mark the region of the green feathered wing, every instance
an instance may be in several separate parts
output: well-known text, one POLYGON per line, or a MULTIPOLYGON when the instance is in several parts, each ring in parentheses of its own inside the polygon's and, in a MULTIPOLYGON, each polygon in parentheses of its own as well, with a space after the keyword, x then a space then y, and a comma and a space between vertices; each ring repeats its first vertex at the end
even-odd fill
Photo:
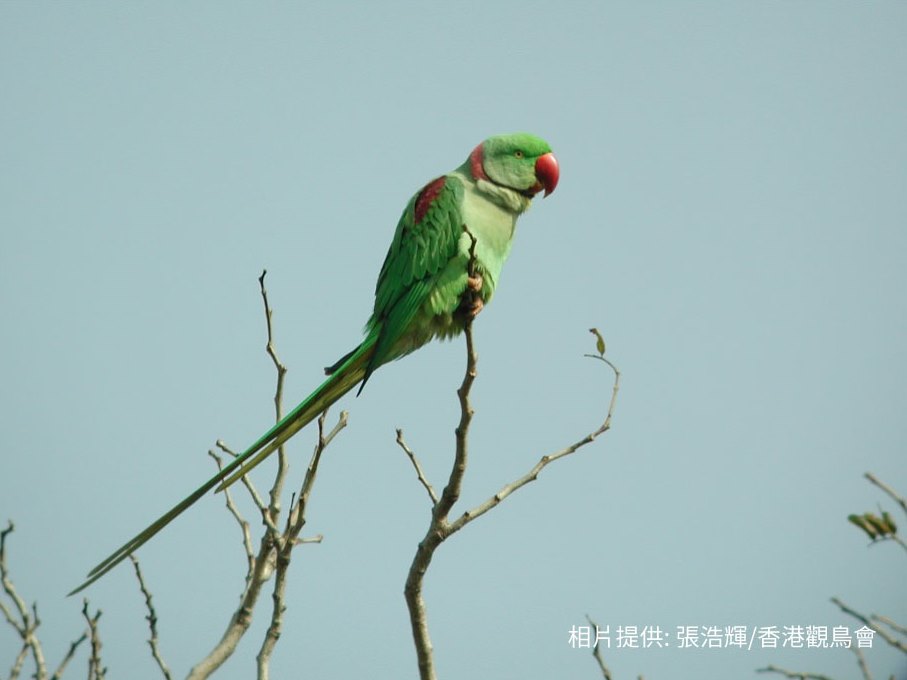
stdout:
POLYGON ((374 311, 366 326, 364 342, 328 370, 329 376, 317 389, 227 466, 90 571, 86 581, 69 594, 77 593, 101 577, 130 555, 213 488, 225 489, 249 472, 357 384, 366 382, 375 369, 418 348, 440 333, 448 333, 466 283, 466 266, 468 259, 460 247, 463 230, 461 210, 464 189, 460 178, 446 176, 431 182, 409 202, 400 220, 377 282, 374 311))

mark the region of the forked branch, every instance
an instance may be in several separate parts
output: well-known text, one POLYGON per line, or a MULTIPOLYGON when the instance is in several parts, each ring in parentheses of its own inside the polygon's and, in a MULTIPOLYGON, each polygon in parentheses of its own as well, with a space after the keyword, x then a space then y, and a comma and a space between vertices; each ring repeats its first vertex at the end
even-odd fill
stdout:
MULTIPOLYGON (((471 316, 467 316, 464 325, 467 355, 466 370, 460 387, 457 392, 460 408, 460 419, 455 432, 455 452, 453 465, 442 493, 437 497, 432 486, 427 480, 415 455, 405 442, 401 431, 397 430, 397 442, 410 459, 416 471, 418 480, 427 491, 432 501, 431 517, 427 531, 418 546, 407 575, 404 592, 409 614, 420 676, 421 680, 436 680, 432 646, 423 591, 424 578, 438 547, 451 535, 498 505, 516 491, 535 479, 546 466, 571 454, 592 442, 609 429, 619 388, 620 372, 604 355, 604 341, 599 338, 599 355, 586 355, 605 363, 612 369, 615 377, 606 416, 602 424, 588 435, 560 450, 543 456, 528 472, 513 482, 506 485, 484 502, 464 512, 453 522, 448 517, 459 498, 468 461, 468 434, 474 411, 470 403, 469 395, 477 374, 477 359, 474 343, 471 316)), ((475 241, 472 237, 469 276, 474 277, 475 241)), ((473 301, 466 299, 463 306, 471 307, 473 301)), ((466 296, 475 294, 467 290, 466 296)))

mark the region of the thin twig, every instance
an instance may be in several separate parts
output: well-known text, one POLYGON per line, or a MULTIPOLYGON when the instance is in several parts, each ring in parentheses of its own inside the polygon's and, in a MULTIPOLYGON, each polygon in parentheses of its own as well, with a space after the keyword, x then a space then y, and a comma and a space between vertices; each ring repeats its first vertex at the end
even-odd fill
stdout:
MULTIPOLYGON (((260 514, 265 530, 260 540, 257 555, 252 547, 251 536, 247 533, 245 521, 239 519, 239 513, 232 508, 232 500, 226 501, 228 507, 243 527, 243 541, 248 567, 243 591, 239 605, 232 615, 221 638, 210 652, 189 671, 188 680, 204 680, 217 670, 234 652, 238 644, 251 625, 254 609, 264 584, 272 575, 276 553, 275 547, 281 533, 275 523, 276 515, 272 515, 270 503, 266 505, 246 474, 241 479, 260 514)), ((279 418, 281 408, 283 379, 286 369, 277 357, 273 342, 272 313, 264 286, 265 270, 258 279, 264 306, 268 341, 266 350, 277 368, 277 384, 275 390, 275 408, 279 418)), ((237 454, 228 447, 221 439, 215 443, 223 452, 235 458, 237 454)), ((285 458, 282 450, 279 454, 279 471, 284 468, 285 458)), ((218 457, 212 453, 220 468, 221 463, 218 457)))
POLYGON ((19 620, 17 621, 12 611, 4 604, 2 608, 5 619, 16 630, 22 641, 22 646, 14 661, 9 678, 13 680, 18 677, 27 656, 31 654, 35 667, 35 679, 40 680, 45 680, 47 676, 46 664, 42 646, 37 636, 37 630, 41 623, 35 602, 30 612, 25 602, 16 589, 9 574, 6 552, 6 541, 9 535, 14 532, 15 527, 12 521, 8 521, 8 526, 0 532, 0 581, 3 591, 13 604, 19 620))
POLYGON ((152 601, 152 596, 145 584, 138 560, 134 555, 129 555, 129 559, 132 561, 140 589, 145 599, 145 602, 148 613, 145 619, 149 622, 150 636, 148 642, 154 659, 166 680, 171 680, 171 673, 160 652, 157 627, 157 616, 152 601))
MULTIPOLYGON (((259 279, 259 283, 265 316, 267 332, 267 339, 266 351, 271 359, 277 374, 274 398, 275 422, 279 422, 283 417, 283 410, 282 401, 284 382, 287 371, 286 367, 278 357, 274 341, 273 324, 273 310, 270 305, 264 282, 267 273, 264 269, 259 279)), ((280 511, 280 499, 289 467, 284 447, 282 444, 278 449, 278 470, 269 494, 270 498, 268 508, 268 512, 272 523, 276 524, 280 511)))
POLYGON ((834 680, 828 676, 810 673, 804 673, 791 671, 774 665, 770 665, 763 668, 757 669, 756 673, 777 673, 793 680, 834 680))
POLYGON ((433 505, 438 504, 438 498, 434 489, 425 476, 422 468, 415 454, 406 443, 403 436, 403 430, 398 428, 396 431, 396 441, 409 458, 416 472, 419 481, 428 493, 433 505))
POLYGON ((247 581, 239 605, 232 615, 225 631, 221 638, 212 650, 189 671, 188 680, 204 680, 220 667, 232 654, 251 624, 255 605, 261 590, 272 570, 272 563, 269 557, 273 550, 269 532, 264 532, 252 574, 247 581))
POLYGON ((886 616, 873 614, 869 617, 874 621, 881 623, 889 627, 893 630, 902 635, 907 636, 907 627, 904 626, 894 621, 886 616))
POLYGON ((601 654, 599 641, 597 633, 598 629, 598 625, 586 613, 586 619, 596 632, 596 640, 592 650, 592 654, 596 661, 603 676, 604 680, 613 680, 609 669, 606 665, 601 654))
POLYGON ((12 627, 19 633, 19 625, 17 621, 13 618, 12 613, 4 602, 0 600, 0 613, 2 613, 8 624, 12 627))
MULTIPOLYGON (((250 578, 254 567, 254 563, 255 559, 250 526, 239 511, 233 499, 230 486, 224 490, 225 505, 240 527, 242 535, 242 541, 247 562, 247 567, 246 582, 250 578)), ((215 460, 218 470, 222 470, 223 466, 221 457, 211 449, 207 453, 215 460)))
POLYGON ((74 656, 76 651, 83 642, 88 639, 88 632, 84 632, 81 636, 72 642, 66 654, 51 677, 51 680, 60 680, 67 666, 74 656))
POLYGON ((456 431, 456 451, 455 460, 447 483, 438 502, 434 504, 428 529, 423 539, 419 544, 408 573, 404 590, 409 613, 421 680, 436 680, 433 658, 433 651, 428 627, 425 603, 422 593, 423 581, 436 549, 449 534, 448 512, 457 498, 465 469, 467 453, 466 445, 468 430, 473 412, 469 404, 469 390, 475 378, 477 360, 472 339, 472 326, 468 321, 465 328, 467 347, 467 368, 458 394, 461 406, 461 419, 456 431))
POLYGON ((896 534, 889 534, 880 537, 869 545, 875 545, 890 541, 895 543, 907 551, 907 541, 906 541, 896 534))
MULTIPOLYGON (((244 529, 244 546, 251 565, 238 608, 234 612, 221 638, 209 654, 191 669, 188 680, 202 680, 207 678, 229 658, 251 625, 253 614, 265 583, 276 573, 273 600, 277 618, 276 626, 272 612, 272 622, 262 646, 265 654, 259 653, 259 677, 267 678, 270 653, 280 634, 280 615, 285 607, 283 603, 286 569, 289 559, 282 557, 295 545, 307 542, 320 542, 321 536, 300 540, 297 535, 304 523, 304 517, 297 529, 289 523, 284 531, 279 530, 280 498, 289 465, 282 445, 278 450, 279 454, 278 470, 269 494, 269 503, 265 503, 248 477, 243 475, 242 480, 260 514, 264 530, 256 553, 253 549, 244 529)), ((273 311, 269 303, 264 283, 266 271, 262 271, 259 283, 265 314, 268 338, 266 350, 277 372, 274 400, 276 423, 283 418, 282 396, 284 380, 287 370, 277 355, 272 325, 273 311)), ((322 451, 346 423, 348 415, 344 412, 334 430, 326 436, 319 429, 319 446, 322 451)), ((307 501, 315 475, 307 472, 304 494, 307 501)), ((236 456, 221 440, 216 446, 229 455, 236 456)), ((288 518, 293 515, 295 509, 292 503, 288 518)), ((323 413, 319 428, 323 425, 323 413)))
MULTIPOLYGON (((35 664, 35 670, 33 677, 37 680, 44 680, 48 678, 46 663, 41 644, 37 636, 37 630, 40 624, 36 602, 30 612, 24 600, 18 593, 9 574, 6 551, 6 539, 14 530, 14 524, 10 521, 6 529, 0 531, 0 579, 4 593, 15 605, 15 613, 1 600, 0 607, 6 621, 16 632, 23 641, 10 670, 8 680, 15 680, 19 677, 27 657, 31 654, 35 664), (20 620, 15 619, 17 614, 20 620)), ((67 652, 49 679, 59 680, 81 644, 87 639, 89 634, 85 633, 71 643, 67 652)))
POLYGON ((891 487, 877 478, 872 472, 865 472, 864 477, 887 494, 901 507, 905 514, 907 514, 907 499, 899 494, 891 487))
POLYGON ((14 621, 9 611, 4 606, 4 612, 9 623, 15 627, 21 636, 25 636, 30 626, 30 615, 24 599, 19 596, 10 578, 6 558, 6 538, 16 529, 12 521, 8 521, 8 527, 0 532, 0 581, 6 594, 14 604, 21 620, 21 624, 14 621))
POLYGON ((101 610, 97 610, 93 617, 88 610, 88 600, 86 597, 83 601, 82 614, 88 625, 90 645, 90 652, 88 670, 88 680, 103 680, 106 674, 106 668, 102 664, 100 652, 102 646, 98 630, 98 622, 102 614, 101 610))
POLYGON ((348 424, 348 412, 342 411, 337 423, 328 435, 324 428, 327 410, 318 419, 318 439, 308 466, 297 501, 291 507, 287 522, 287 526, 278 549, 275 568, 275 581, 272 596, 272 613, 270 622, 257 657, 258 680, 269 680, 270 660, 274 649, 282 633, 283 615, 286 610, 285 597, 288 573, 294 547, 299 544, 299 535, 306 523, 306 512, 311 494, 317 475, 319 465, 323 452, 333 439, 348 424))
POLYGON ((531 482, 536 480, 543 469, 555 461, 572 454, 581 448, 591 443, 601 435, 609 431, 619 389, 620 372, 614 364, 604 357, 596 355, 584 355, 587 357, 605 362, 615 374, 611 398, 605 420, 599 428, 572 444, 556 452, 542 456, 540 460, 528 472, 518 479, 502 487, 497 493, 478 505, 466 511, 456 520, 451 525, 451 533, 458 531, 471 522, 498 505, 514 492, 531 482))
MULTIPOLYGON (((259 511, 261 519, 269 534, 272 541, 278 541, 281 533, 276 524, 276 516, 272 517, 271 509, 265 503, 248 475, 243 475, 240 480, 247 490, 254 504, 259 511)), ((239 455, 231 449, 221 440, 217 440, 216 444, 221 450, 235 458, 239 455)))
POLYGON ((865 656, 862 650, 857 646, 852 646, 851 649, 857 658, 857 663, 863 677, 863 680, 874 680, 866 662, 865 656))
MULTIPOLYGON (((279 535, 279 530, 271 517, 267 506, 248 475, 244 475, 241 479, 242 483, 246 488, 252 500, 262 517, 261 518, 273 535, 279 535)), ((235 459, 239 455, 229 447, 221 440, 216 440, 217 447, 235 459)))
POLYGON ((890 645, 894 647, 902 652, 907 653, 907 646, 903 641, 899 640, 878 625, 870 618, 854 610, 845 604, 837 597, 832 597, 830 601, 837 606, 845 613, 855 618, 871 629, 890 645))

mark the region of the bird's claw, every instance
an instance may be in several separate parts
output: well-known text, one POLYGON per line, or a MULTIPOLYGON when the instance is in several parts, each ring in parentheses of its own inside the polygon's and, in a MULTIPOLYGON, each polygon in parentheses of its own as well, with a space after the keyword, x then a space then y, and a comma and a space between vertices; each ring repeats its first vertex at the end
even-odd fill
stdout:
POLYGON ((483 286, 484 281, 482 276, 478 273, 468 276, 466 289, 461 306, 462 311, 470 320, 475 319, 484 307, 484 302, 479 293, 483 286))

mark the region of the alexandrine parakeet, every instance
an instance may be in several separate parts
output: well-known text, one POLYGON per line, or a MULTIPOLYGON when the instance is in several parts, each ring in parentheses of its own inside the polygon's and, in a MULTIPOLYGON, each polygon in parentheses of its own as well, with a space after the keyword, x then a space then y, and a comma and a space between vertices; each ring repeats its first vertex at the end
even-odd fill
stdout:
POLYGON ((477 146, 459 168, 428 183, 409 201, 401 217, 377 281, 373 314, 365 325, 363 342, 325 371, 329 376, 316 390, 221 471, 95 567, 74 594, 94 582, 131 554, 211 489, 224 489, 246 474, 357 384, 364 385, 376 368, 414 351, 434 338, 449 338, 461 333, 467 318, 474 317, 494 294, 504 262, 510 252, 516 221, 540 191, 550 194, 558 184, 559 166, 547 142, 528 133, 493 136, 477 146), (474 237, 474 274, 469 274, 470 252, 474 237))

